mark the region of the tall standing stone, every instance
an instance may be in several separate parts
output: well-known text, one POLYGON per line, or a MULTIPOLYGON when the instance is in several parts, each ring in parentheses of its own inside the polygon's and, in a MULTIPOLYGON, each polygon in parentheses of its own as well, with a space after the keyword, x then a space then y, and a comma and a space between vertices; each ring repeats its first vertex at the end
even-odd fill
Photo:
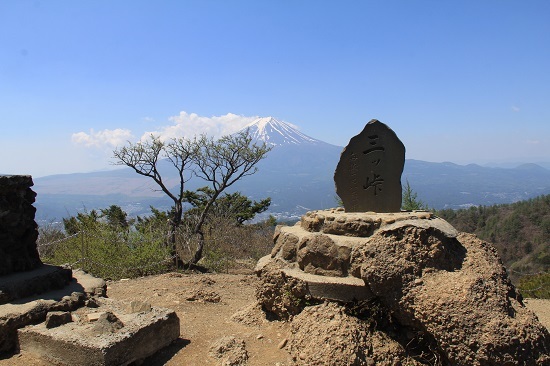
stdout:
POLYGON ((30 188, 33 185, 32 176, 17 175, 13 176, 0 176, 0 276, 6 275, 15 272, 32 270, 42 265, 37 249, 36 242, 38 235, 37 225, 34 219, 36 210, 33 205, 36 195, 30 188))
POLYGON ((352 138, 342 153, 334 175, 337 195, 342 199, 346 212, 399 212, 401 208, 402 195, 401 176, 404 167, 405 157, 405 147, 393 130, 383 123, 373 119, 365 127, 361 133, 352 138))

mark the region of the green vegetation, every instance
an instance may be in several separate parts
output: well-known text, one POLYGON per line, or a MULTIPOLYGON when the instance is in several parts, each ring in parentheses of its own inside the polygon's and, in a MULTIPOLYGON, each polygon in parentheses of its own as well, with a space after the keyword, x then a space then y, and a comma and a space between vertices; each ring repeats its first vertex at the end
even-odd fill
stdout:
MULTIPOLYGON (((141 276, 163 272, 171 268, 170 253, 170 248, 166 246, 165 236, 164 232, 150 226, 151 230, 136 230, 128 221, 116 222, 112 221, 113 217, 99 215, 96 210, 86 213, 80 213, 75 217, 64 219, 64 230, 57 229, 52 227, 41 228, 38 244, 41 257, 44 262, 58 265, 67 264, 84 270, 102 278, 115 279, 141 276)), ((115 208, 116 212, 126 214, 117 206, 111 206, 110 209, 115 208)))
POLYGON ((549 298, 550 288, 550 194, 528 200, 506 205, 484 206, 473 207, 461 210, 440 210, 436 214, 451 223, 457 230, 476 234, 480 238, 494 244, 509 272, 511 278, 525 296, 549 298))
MULTIPOLYGON (((230 194, 226 194, 214 200, 206 217, 222 216, 234 221, 236 225, 241 225, 246 221, 253 219, 256 214, 264 212, 268 209, 271 203, 271 198, 267 198, 258 202, 253 202, 239 192, 230 194)), ((200 215, 204 210, 206 205, 211 201, 216 192, 208 187, 201 187, 196 192, 188 191, 185 192, 186 201, 194 207, 184 213, 186 217, 193 215, 200 215)))
MULTIPOLYGON (((171 232, 170 218, 173 211, 164 212, 151 207, 152 215, 128 221, 126 213, 118 206, 112 205, 108 209, 86 212, 63 220, 64 229, 48 226, 40 228, 38 246, 43 262, 60 265, 68 264, 76 268, 80 268, 96 276, 109 279, 130 278, 175 270, 172 250, 171 237, 175 238, 176 255, 185 260, 193 256, 198 246, 198 240, 193 230, 201 210, 193 208, 186 212, 182 223, 177 229, 175 233, 171 232)), ((211 210, 204 223, 204 238, 206 245, 203 257, 197 266, 213 271, 224 271, 253 268, 258 259, 270 252, 275 221, 272 216, 263 222, 254 224, 244 224, 243 217, 254 218, 256 213, 265 211, 269 205, 269 199, 258 202, 252 202, 238 192, 220 197, 220 203, 214 205, 215 210, 211 210)))
POLYGON ((543 273, 532 275, 526 275, 521 277, 519 281, 518 287, 523 295, 527 297, 536 298, 541 298, 550 299, 550 273, 546 272, 547 273, 543 273))
POLYGON ((426 204, 417 197, 417 193, 412 189, 407 179, 406 182, 405 187, 403 187, 402 200, 402 209, 407 211, 418 210, 427 210, 428 208, 427 204, 426 204))

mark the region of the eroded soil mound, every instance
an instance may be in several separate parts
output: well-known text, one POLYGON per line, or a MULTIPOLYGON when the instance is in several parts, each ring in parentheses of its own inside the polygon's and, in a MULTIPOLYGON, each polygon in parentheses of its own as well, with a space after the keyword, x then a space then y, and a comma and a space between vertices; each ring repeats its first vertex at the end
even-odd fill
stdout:
POLYGON ((237 366, 246 365, 249 356, 245 346, 245 340, 236 338, 233 336, 224 336, 214 341, 210 349, 209 356, 219 359, 221 366, 237 366))
POLYGON ((447 237, 437 230, 414 227, 401 227, 372 237, 368 244, 357 249, 353 254, 352 267, 354 272, 359 274, 372 291, 403 326, 427 332, 435 340, 449 364, 492 365, 521 364, 548 364, 550 351, 550 335, 531 312, 526 309, 508 278, 496 251, 492 246, 470 234, 462 234, 455 238, 447 237))
POLYGON ((397 342, 388 337, 385 333, 371 329, 371 324, 354 316, 347 314, 344 307, 333 303, 325 303, 320 305, 308 307, 300 314, 294 318, 291 324, 291 336, 289 342, 288 349, 292 356, 294 362, 298 365, 322 365, 345 366, 380 365, 420 365, 416 361, 408 356, 404 348, 397 342))

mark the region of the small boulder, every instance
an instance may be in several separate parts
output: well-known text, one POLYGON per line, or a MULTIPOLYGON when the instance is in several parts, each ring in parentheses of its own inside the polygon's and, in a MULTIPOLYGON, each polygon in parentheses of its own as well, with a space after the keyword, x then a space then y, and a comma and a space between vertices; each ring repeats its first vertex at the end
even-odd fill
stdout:
POLYGON ((150 303, 148 302, 141 301, 137 300, 132 300, 126 307, 126 312, 129 313, 149 312, 152 308, 150 303))
POLYGON ((318 275, 342 277, 347 276, 349 262, 350 258, 351 248, 334 242, 328 235, 314 234, 304 237, 299 244, 299 248, 297 254, 297 262, 299 266, 304 272, 318 275))
POLYGON ((209 354, 212 357, 220 359, 222 366, 238 366, 245 365, 249 356, 245 346, 246 346, 245 341, 231 336, 224 336, 214 341, 211 346, 209 354))
POLYGON ((54 328, 70 322, 72 322, 72 317, 70 312, 58 311, 54 311, 52 312, 48 312, 46 316, 45 324, 46 328, 54 328))
POLYGON ((256 295, 258 302, 265 311, 279 319, 288 319, 295 315, 300 313, 305 306, 311 299, 307 283, 286 275, 276 263, 269 263, 260 270, 258 274, 260 278, 260 284, 257 288, 256 295))
POLYGON ((115 314, 109 311, 101 313, 101 314, 95 323, 92 329, 94 333, 99 334, 115 333, 120 329, 124 327, 124 325, 118 318, 115 314))

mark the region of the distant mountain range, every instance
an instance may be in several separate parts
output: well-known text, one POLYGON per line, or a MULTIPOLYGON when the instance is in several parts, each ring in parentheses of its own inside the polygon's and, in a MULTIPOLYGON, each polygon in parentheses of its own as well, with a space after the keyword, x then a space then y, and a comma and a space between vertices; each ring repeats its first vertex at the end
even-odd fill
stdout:
MULTIPOLYGON (((296 127, 269 117, 258 119, 246 127, 256 140, 265 142, 273 147, 265 159, 258 164, 259 171, 232 186, 230 191, 240 191, 255 200, 272 197, 272 204, 268 213, 282 219, 296 218, 309 210, 329 208, 337 205, 333 176, 342 148, 310 137, 300 132, 296 127)), ((514 202, 550 193, 550 170, 534 164, 527 164, 512 168, 484 167, 472 164, 464 166, 451 163, 436 163, 414 160, 406 160, 402 181, 408 180, 420 199, 433 208, 453 208, 514 202)), ((38 221, 54 221, 81 211, 107 207, 112 204, 118 204, 131 215, 148 214, 150 205, 162 209, 169 209, 170 203, 151 180, 138 175, 128 167, 116 170, 58 175, 36 178, 34 189, 38 194, 36 204, 38 221)), ((195 178, 187 183, 186 189, 195 189, 207 184, 195 178)), ((176 175, 167 175, 165 181, 174 186, 178 183, 176 175)))

